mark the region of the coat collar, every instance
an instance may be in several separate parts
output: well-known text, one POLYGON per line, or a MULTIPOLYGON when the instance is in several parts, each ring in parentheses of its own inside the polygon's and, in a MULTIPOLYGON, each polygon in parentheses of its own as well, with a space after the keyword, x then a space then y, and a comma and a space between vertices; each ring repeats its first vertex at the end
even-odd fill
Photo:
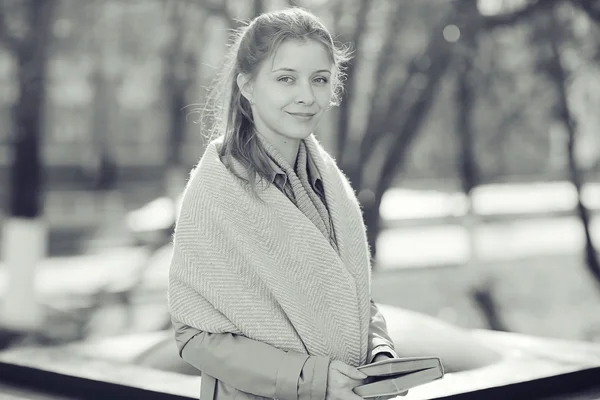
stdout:
MULTIPOLYGON (((320 173, 313 159, 307 153, 307 164, 308 171, 312 181, 311 184, 315 187, 317 182, 322 180, 320 173)), ((287 181, 287 176, 283 170, 275 162, 270 156, 268 160, 270 165, 273 170, 271 177, 271 183, 274 183, 278 175, 283 175, 285 181, 287 181)))

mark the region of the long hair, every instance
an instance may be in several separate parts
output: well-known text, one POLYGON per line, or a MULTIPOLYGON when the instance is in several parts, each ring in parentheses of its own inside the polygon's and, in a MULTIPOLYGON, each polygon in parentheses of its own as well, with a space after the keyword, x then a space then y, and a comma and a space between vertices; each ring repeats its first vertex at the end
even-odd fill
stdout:
POLYGON ((256 179, 264 180, 269 184, 269 178, 273 172, 268 160, 268 156, 255 134, 252 112, 249 101, 242 95, 236 80, 239 73, 255 77, 262 63, 269 58, 285 40, 291 39, 304 41, 313 40, 323 44, 328 51, 334 67, 332 79, 332 105, 339 104, 342 89, 343 65, 350 57, 348 49, 337 46, 326 28, 315 15, 301 8, 293 7, 284 10, 266 13, 255 18, 246 26, 236 31, 223 68, 209 91, 206 106, 203 111, 202 124, 209 140, 224 136, 220 156, 226 166, 240 179, 249 186, 252 195, 256 197, 256 179), (244 178, 231 167, 233 159, 237 160, 243 167, 246 173, 244 178))

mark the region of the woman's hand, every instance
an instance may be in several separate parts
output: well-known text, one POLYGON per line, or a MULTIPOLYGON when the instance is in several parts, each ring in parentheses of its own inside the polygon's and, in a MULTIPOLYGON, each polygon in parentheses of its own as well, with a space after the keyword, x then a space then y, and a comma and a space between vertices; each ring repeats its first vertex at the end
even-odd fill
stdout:
MULTIPOLYGON (((373 363, 385 360, 394 357, 390 357, 388 353, 378 353, 373 360, 373 363)), ((397 395, 385 396, 381 396, 374 399, 375 400, 388 400, 394 398, 398 396, 406 396, 408 393, 408 391, 402 393, 397 395)))
POLYGON ((353 388, 363 383, 367 376, 367 375, 355 368, 338 360, 334 360, 330 363, 327 383, 326 400, 362 400, 362 398, 353 392, 353 388))
POLYGON ((373 360, 373 364, 374 363, 392 358, 389 353, 388 353, 382 352, 384 353, 378 353, 373 360))

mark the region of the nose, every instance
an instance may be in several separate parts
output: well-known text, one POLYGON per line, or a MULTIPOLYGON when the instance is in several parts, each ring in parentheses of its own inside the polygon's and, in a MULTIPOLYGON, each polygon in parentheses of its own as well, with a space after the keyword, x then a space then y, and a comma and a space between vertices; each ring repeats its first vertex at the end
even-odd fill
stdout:
POLYGON ((315 98, 312 85, 309 83, 307 84, 299 85, 298 92, 296 96, 296 103, 300 104, 309 105, 309 106, 313 104, 315 100, 315 98))

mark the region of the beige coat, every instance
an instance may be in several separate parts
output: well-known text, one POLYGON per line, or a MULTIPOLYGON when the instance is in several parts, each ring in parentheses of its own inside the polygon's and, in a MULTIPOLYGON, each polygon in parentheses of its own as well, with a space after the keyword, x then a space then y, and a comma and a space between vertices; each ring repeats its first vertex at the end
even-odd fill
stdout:
MULTIPOLYGON (((325 398, 329 360, 325 357, 283 351, 269 345, 241 336, 230 334, 214 334, 200 331, 173 320, 173 325, 180 356, 187 362, 202 371, 200 400, 223 400, 269 398, 284 400, 317 400, 325 398)), ((385 320, 375 304, 371 301, 371 323, 369 333, 369 362, 379 353, 386 352, 397 358, 393 348, 393 343, 388 334, 385 320)))

